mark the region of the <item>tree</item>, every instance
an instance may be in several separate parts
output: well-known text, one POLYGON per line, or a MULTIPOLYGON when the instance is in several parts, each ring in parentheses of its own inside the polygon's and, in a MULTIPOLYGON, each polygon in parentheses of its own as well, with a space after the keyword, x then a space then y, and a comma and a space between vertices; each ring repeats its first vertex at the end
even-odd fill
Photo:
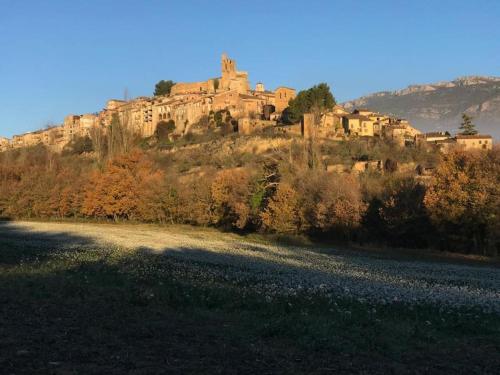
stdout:
POLYGON ((96 127, 91 128, 90 133, 90 137, 92 140, 94 150, 99 161, 103 161, 105 156, 107 152, 107 146, 108 144, 104 127, 101 125, 96 127))
POLYGON ((499 220, 500 172, 499 154, 494 152, 485 153, 455 152, 444 156, 443 161, 437 169, 432 183, 426 193, 424 202, 432 221, 436 226, 447 249, 453 250, 462 247, 467 253, 472 250, 476 252, 499 246, 499 240, 495 235, 499 220))
POLYGON ((129 152, 133 147, 135 135, 133 133, 129 128, 130 120, 129 111, 124 111, 121 116, 116 113, 113 113, 111 123, 108 129, 108 138, 107 136, 108 146, 107 148, 108 152, 108 156, 112 158, 120 154, 129 152))
POLYGON ((297 193, 288 183, 280 183, 274 195, 270 200, 268 205, 264 212, 261 213, 262 226, 267 230, 278 233, 297 233, 300 227, 299 198, 297 193))
POLYGON ((217 127, 221 127, 222 126, 226 123, 230 123, 232 119, 232 117, 229 111, 224 109, 225 110, 220 110, 214 113, 214 120, 217 127))
POLYGON ((384 163, 384 170, 389 173, 393 173, 397 171, 398 167, 398 164, 396 160, 389 158, 388 157, 384 163))
POLYGON ((171 80, 160 80, 155 86, 154 96, 169 95, 170 95, 172 87, 176 84, 171 80))
POLYGON ((372 233, 376 239, 376 234, 382 234, 391 246, 400 246, 420 248, 428 246, 427 240, 431 237, 434 232, 424 202, 426 190, 425 186, 417 182, 412 178, 405 178, 396 181, 387 188, 386 196, 379 208, 378 213, 383 224, 382 233, 372 233))
POLYGON ((189 175, 181 180, 177 179, 174 181, 177 195, 176 201, 173 205, 174 207, 177 221, 182 223, 206 226, 212 222, 212 199, 211 190, 213 179, 212 173, 207 173, 201 178, 195 175, 189 175))
POLYGON ((475 130, 475 126, 472 122, 472 117, 468 115, 464 112, 462 115, 462 122, 460 127, 461 133, 459 134, 466 135, 474 135, 478 133, 476 129, 475 130))
POLYGON ((362 217, 366 208, 362 200, 359 183, 353 176, 335 175, 318 170, 310 170, 301 179, 298 191, 301 197, 300 204, 303 216, 307 221, 311 229, 316 232, 324 233, 328 232, 338 234, 342 236, 349 237, 352 231, 359 226, 362 217))
POLYGON ((80 155, 84 153, 89 153, 94 151, 94 146, 92 140, 89 136, 77 137, 68 144, 62 152, 67 155, 72 154, 80 155))
POLYGON ((336 103, 335 99, 327 83, 320 83, 307 90, 300 91, 295 99, 290 100, 288 109, 286 110, 285 117, 288 122, 295 122, 299 121, 305 113, 322 113, 333 108, 336 103))
POLYGON ((224 122, 221 127, 221 130, 223 135, 227 135, 232 134, 235 130, 234 131, 234 126, 232 122, 224 122))
POLYGON ((168 121, 160 121, 157 125, 156 132, 155 130, 155 135, 158 141, 164 141, 168 139, 169 134, 171 134, 175 129, 175 123, 172 119, 168 121))
POLYGON ((164 183, 164 174, 155 167, 153 162, 143 153, 137 150, 133 150, 128 154, 119 156, 111 160, 103 171, 96 171, 91 177, 85 189, 82 211, 84 215, 94 217, 111 218, 115 220, 121 219, 153 221, 164 221, 166 218, 164 210, 162 192, 166 190, 164 183))
POLYGON ((212 183, 211 190, 214 216, 213 220, 215 224, 225 226, 231 226, 235 228, 242 229, 246 226, 250 218, 251 211, 250 206, 250 197, 252 196, 250 174, 245 169, 227 169, 219 172, 212 183))

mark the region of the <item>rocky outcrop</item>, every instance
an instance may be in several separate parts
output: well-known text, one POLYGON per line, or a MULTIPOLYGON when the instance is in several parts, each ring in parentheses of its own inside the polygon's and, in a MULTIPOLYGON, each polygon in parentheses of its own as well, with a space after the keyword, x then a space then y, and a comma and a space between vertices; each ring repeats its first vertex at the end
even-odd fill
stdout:
POLYGON ((496 139, 500 139, 500 77, 467 76, 458 78, 453 81, 419 85, 411 85, 404 89, 391 92, 385 91, 362 97, 358 99, 344 103, 344 107, 350 110, 361 107, 395 115, 409 120, 417 127, 425 131, 446 130, 451 132, 456 131, 460 123, 461 114, 465 112, 473 116, 476 124, 481 132, 492 134, 496 139))

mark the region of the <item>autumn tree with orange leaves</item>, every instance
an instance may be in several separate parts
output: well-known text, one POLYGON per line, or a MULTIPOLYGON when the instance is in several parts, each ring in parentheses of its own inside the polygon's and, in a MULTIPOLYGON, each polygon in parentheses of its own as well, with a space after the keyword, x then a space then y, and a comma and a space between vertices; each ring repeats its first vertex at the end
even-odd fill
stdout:
POLYGON ((249 172, 243 169, 221 170, 215 178, 212 184, 211 189, 213 205, 213 222, 217 225, 228 226, 232 226, 239 229, 244 229, 250 218, 250 205, 249 201, 251 194, 251 177, 249 172))
POLYGON ((135 150, 129 154, 118 156, 110 161, 103 171, 96 171, 91 175, 85 191, 85 196, 82 207, 82 212, 87 216, 112 219, 116 221, 122 219, 152 221, 164 221, 165 217, 161 198, 164 185, 164 174, 155 168, 151 160, 141 151, 135 150))
POLYGON ((292 186, 287 183, 280 183, 275 193, 271 198, 265 210, 261 214, 261 218, 263 226, 267 231, 284 234, 289 233, 293 234, 299 232, 300 228, 299 196, 292 186))
POLYGON ((424 201, 432 220, 441 234, 446 249, 457 251, 452 247, 458 247, 467 252, 491 251, 498 252, 500 243, 498 235, 498 229, 500 214, 500 154, 497 150, 489 153, 459 152, 454 152, 444 156, 443 160, 437 170, 433 181, 426 194, 424 201))

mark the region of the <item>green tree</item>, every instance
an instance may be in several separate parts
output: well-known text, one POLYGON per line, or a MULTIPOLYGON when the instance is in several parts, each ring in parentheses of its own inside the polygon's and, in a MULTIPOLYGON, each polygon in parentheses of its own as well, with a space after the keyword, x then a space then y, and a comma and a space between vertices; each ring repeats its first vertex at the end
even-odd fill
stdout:
POLYGON ((176 83, 171 80, 160 80, 155 86, 154 96, 169 95, 170 95, 171 90, 172 88, 175 84, 176 83))
POLYGON ((300 120, 304 113, 321 113, 331 109, 336 103, 335 99, 330 90, 330 87, 325 83, 321 83, 310 88, 299 92, 296 98, 290 100, 288 108, 285 113, 285 120, 292 122, 296 122, 300 120))
POLYGON ((431 224, 424 202, 426 191, 425 186, 411 178, 405 178, 395 181, 387 187, 386 196, 378 210, 384 229, 372 235, 383 234, 389 245, 416 248, 422 248, 428 246, 428 239, 432 238, 434 228, 431 224))
POLYGON ((63 151, 63 155, 79 155, 85 153, 89 153, 94 151, 94 147, 92 139, 88 135, 83 137, 77 137, 73 140, 65 147, 63 151))
POLYGON ((214 120, 217 127, 221 127, 222 126, 226 123, 231 123, 232 119, 233 120, 231 115, 229 111, 227 110, 220 110, 214 113, 214 120))
POLYGON ((155 135, 158 141, 164 141, 168 139, 169 134, 173 132, 175 129, 175 123, 172 119, 168 121, 160 121, 157 125, 156 132, 155 130, 155 135))
POLYGON ((396 160, 389 158, 384 162, 384 170, 387 172, 392 173, 396 172, 398 168, 398 164, 396 160))
POLYGON ((462 122, 460 128, 462 136, 463 135, 474 135, 478 133, 476 129, 475 130, 475 126, 472 122, 472 117, 468 115, 464 112, 462 115, 462 122))

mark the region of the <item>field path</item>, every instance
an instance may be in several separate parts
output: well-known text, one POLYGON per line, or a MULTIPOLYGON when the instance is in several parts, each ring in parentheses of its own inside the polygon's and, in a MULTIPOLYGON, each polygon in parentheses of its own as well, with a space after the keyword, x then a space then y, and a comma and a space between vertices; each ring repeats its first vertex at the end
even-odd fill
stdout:
POLYGON ((221 277, 265 294, 271 298, 277 295, 301 293, 321 293, 326 295, 350 297, 377 303, 392 303, 397 302, 442 304, 453 307, 477 307, 484 311, 500 312, 500 269, 496 267, 429 261, 401 259, 390 259, 356 251, 277 245, 253 242, 232 234, 221 233, 214 230, 177 226, 163 227, 151 225, 19 222, 0 223, 0 237, 19 242, 24 241, 35 242, 44 248, 106 248, 110 246, 164 254, 184 267, 183 271, 209 278, 221 277))

